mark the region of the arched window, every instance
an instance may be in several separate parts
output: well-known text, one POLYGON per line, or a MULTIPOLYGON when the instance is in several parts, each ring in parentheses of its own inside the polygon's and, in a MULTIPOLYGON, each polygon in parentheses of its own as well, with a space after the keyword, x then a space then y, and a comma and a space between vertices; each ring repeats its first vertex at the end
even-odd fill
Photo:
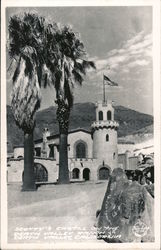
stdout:
POLYGON ((109 141, 109 136, 110 135, 106 134, 106 141, 109 141))
POLYGON ((107 120, 111 120, 111 111, 108 111, 107 114, 107 120))
POLYGON ((113 159, 115 159, 116 155, 114 151, 113 155, 113 159))
POLYGON ((79 174, 80 172, 78 168, 74 168, 72 172, 72 178, 75 179, 79 179, 79 174))
POLYGON ((76 158, 86 158, 86 148, 84 143, 83 142, 79 142, 76 146, 76 158))
POLYGON ((101 111, 99 111, 99 119, 100 121, 103 120, 103 112, 101 111))

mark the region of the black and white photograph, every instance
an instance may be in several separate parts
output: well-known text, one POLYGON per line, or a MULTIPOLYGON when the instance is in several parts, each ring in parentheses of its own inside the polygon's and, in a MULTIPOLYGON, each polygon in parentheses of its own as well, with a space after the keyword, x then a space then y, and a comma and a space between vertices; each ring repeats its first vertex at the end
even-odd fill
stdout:
POLYGON ((1 202, 2 206, 1 217, 1 249, 104 249, 108 248, 147 249, 160 249, 160 138, 160 35, 160 0, 129 1, 120 1, 108 0, 88 2, 78 1, 76 5, 75 1, 31 1, 27 3, 23 1, 2 1, 2 21, 1 98, 1 183, 1 202))

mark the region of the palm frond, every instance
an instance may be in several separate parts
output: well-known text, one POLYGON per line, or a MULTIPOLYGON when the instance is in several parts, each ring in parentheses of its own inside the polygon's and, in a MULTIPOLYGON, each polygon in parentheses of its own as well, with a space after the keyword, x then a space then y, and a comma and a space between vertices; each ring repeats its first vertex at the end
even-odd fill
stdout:
POLYGON ((83 79, 82 75, 75 69, 72 70, 74 71, 72 71, 75 82, 79 84, 80 85, 82 85, 83 79))
POLYGON ((40 95, 40 86, 46 87, 52 84, 54 85, 57 99, 64 98, 64 102, 68 102, 68 109, 73 105, 73 88, 75 83, 82 85, 83 77, 86 73, 87 69, 91 67, 95 69, 95 65, 94 62, 82 59, 87 57, 83 42, 81 41, 78 33, 74 32, 70 26, 60 26, 55 23, 47 23, 43 17, 39 17, 37 14, 31 13, 25 13, 21 17, 17 15, 12 17, 9 22, 9 54, 11 59, 15 58, 19 58, 14 74, 13 79, 14 85, 12 95, 12 107, 14 111, 14 115, 17 122, 21 128, 28 128, 33 126, 34 122, 34 112, 38 109, 41 100, 40 95))
POLYGON ((86 68, 90 68, 93 67, 91 68, 96 69, 96 66, 94 62, 93 61, 89 61, 83 60, 82 65, 83 68, 88 69, 86 68))
POLYGON ((83 67, 82 63, 75 61, 74 63, 74 67, 81 73, 85 75, 86 73, 86 69, 87 68, 83 67))
POLYGON ((21 58, 20 67, 20 73, 14 85, 13 84, 11 105, 14 117, 18 126, 24 130, 29 130, 33 129, 34 123, 34 117, 35 111, 39 108, 41 99, 41 95, 36 71, 31 80, 28 75, 25 74, 26 63, 23 58, 22 60, 21 58))
POLYGON ((73 95, 72 88, 70 88, 70 85, 68 81, 69 80, 65 80, 64 89, 64 96, 66 100, 67 98, 68 106, 71 107, 73 106, 73 99, 74 101, 73 95))
POLYGON ((13 83, 16 81, 20 73, 20 67, 21 57, 20 57, 18 62, 17 65, 17 66, 13 75, 12 79, 13 83))

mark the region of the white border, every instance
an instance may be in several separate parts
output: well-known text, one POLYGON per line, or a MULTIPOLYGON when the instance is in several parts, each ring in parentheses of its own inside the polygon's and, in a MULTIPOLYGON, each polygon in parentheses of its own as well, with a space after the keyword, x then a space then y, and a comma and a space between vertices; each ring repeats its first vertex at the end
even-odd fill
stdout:
POLYGON ((160 99, 161 92, 160 83, 160 16, 160 0, 92 0, 94 1, 86 0, 77 1, 71 0, 33 0, 24 1, 20 0, 2 0, 1 7, 1 55, 1 123, 1 187, 1 207, 2 205, 1 214, 1 249, 72 249, 104 249, 108 248, 119 249, 125 248, 130 249, 160 249, 160 170, 161 156, 160 158, 161 149, 160 145, 161 139, 161 135, 160 131, 161 125, 161 112, 160 108, 161 104, 160 99), (153 6, 153 63, 154 109, 154 137, 155 159, 155 189, 157 200, 155 197, 155 243, 125 243, 109 244, 93 243, 95 244, 87 243, 70 243, 67 245, 66 243, 48 244, 7 244, 7 197, 6 168, 7 164, 6 159, 6 126, 6 56, 5 50, 6 48, 5 18, 5 7, 31 7, 65 6, 153 6))

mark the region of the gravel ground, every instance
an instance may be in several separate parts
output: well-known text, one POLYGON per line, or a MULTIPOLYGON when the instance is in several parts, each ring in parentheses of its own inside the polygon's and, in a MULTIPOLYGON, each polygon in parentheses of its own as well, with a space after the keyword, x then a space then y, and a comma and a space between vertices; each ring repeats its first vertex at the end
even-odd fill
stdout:
POLYGON ((88 182, 82 183, 74 183, 66 185, 51 185, 41 186, 36 192, 21 192, 21 184, 8 184, 8 243, 50 243, 62 241, 97 241, 96 236, 96 228, 94 227, 96 210, 100 208, 102 203, 107 186, 107 182, 100 182, 96 183, 88 182))

